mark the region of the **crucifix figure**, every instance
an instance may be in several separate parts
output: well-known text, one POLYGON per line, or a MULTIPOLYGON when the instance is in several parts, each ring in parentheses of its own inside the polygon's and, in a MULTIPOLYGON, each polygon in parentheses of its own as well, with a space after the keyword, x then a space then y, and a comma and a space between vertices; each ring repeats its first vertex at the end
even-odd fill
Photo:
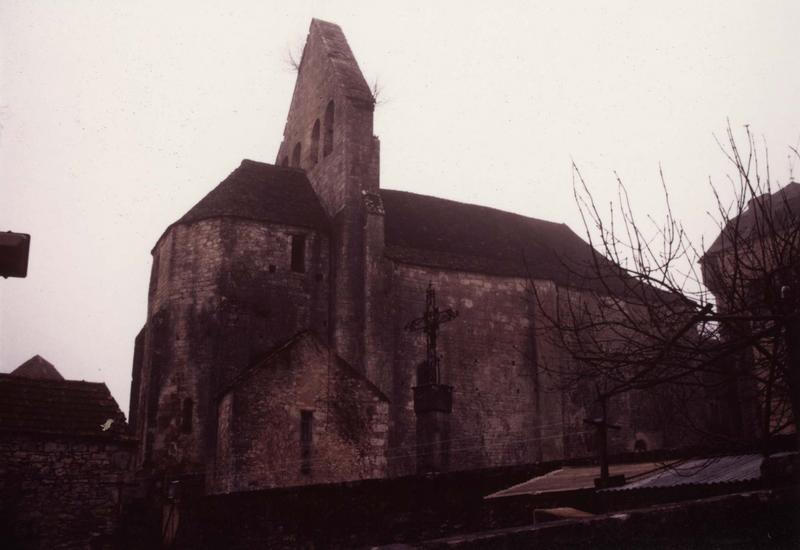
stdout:
POLYGON ((441 312, 436 304, 436 294, 431 282, 429 283, 426 294, 426 308, 423 316, 411 321, 406 325, 405 329, 412 332, 421 331, 426 334, 427 348, 426 361, 421 365, 418 374, 418 385, 431 384, 440 384, 439 360, 437 352, 437 337, 441 324, 451 321, 458 316, 458 311, 449 308, 441 312))
POLYGON ((426 307, 423 316, 409 322, 404 328, 410 332, 425 332, 427 347, 426 359, 417 366, 417 385, 413 387, 414 409, 416 416, 417 462, 418 473, 426 473, 448 471, 450 462, 450 415, 452 411, 452 386, 442 384, 439 368, 439 358, 437 352, 437 337, 441 325, 454 319, 458 314, 453 308, 440 311, 436 304, 436 295, 432 283, 429 283, 426 294, 426 307))
POLYGON ((598 450, 601 473, 600 478, 595 480, 595 485, 600 488, 620 485, 624 483, 624 475, 621 480, 618 476, 610 476, 609 472, 608 455, 608 429, 621 430, 620 426, 612 424, 608 422, 607 407, 607 396, 601 393, 598 385, 597 389, 598 397, 601 407, 601 416, 598 418, 584 419, 585 423, 596 427, 598 431, 598 450))

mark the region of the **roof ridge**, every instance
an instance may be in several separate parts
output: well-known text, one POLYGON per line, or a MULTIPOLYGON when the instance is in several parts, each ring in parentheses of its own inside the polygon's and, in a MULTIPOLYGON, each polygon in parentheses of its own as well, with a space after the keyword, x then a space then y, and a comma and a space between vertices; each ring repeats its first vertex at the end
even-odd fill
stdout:
POLYGON ((101 386, 108 388, 105 382, 101 381, 96 382, 84 380, 64 379, 54 379, 34 378, 15 375, 9 372, 4 373, 0 373, 0 378, 10 378, 16 381, 24 381, 25 383, 42 384, 51 384, 56 385, 71 384, 75 385, 86 384, 101 386))
POLYGON ((304 329, 297 332, 291 336, 277 343, 259 358, 251 362, 234 376, 230 380, 217 394, 217 400, 221 399, 222 397, 237 386, 252 373, 259 368, 266 364, 281 353, 292 346, 296 342, 300 340, 303 336, 311 333, 310 329, 304 329))
POLYGON ((333 361, 346 370, 352 376, 362 381, 384 401, 389 402, 388 396, 375 384, 338 354, 327 344, 321 341, 315 332, 309 329, 304 329, 277 344, 259 358, 255 360, 242 370, 221 390, 217 394, 217 401, 236 387, 241 385, 243 381, 253 373, 266 366, 281 354, 302 340, 308 338, 317 346, 323 346, 327 352, 331 352, 333 361))

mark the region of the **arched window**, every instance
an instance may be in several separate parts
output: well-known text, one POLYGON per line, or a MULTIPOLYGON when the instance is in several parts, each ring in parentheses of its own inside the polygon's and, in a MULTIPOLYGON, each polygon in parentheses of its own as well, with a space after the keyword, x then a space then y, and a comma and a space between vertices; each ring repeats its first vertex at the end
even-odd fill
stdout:
POLYGON ((282 162, 281 160, 281 166, 284 167, 288 167, 289 165, 289 159, 288 155, 286 155, 283 158, 282 162))
POLYGON ((324 123, 324 133, 323 156, 327 156, 333 151, 333 135, 334 113, 334 103, 332 99, 328 104, 326 109, 324 123))
POLYGON ((311 141, 310 159, 313 167, 318 162, 319 154, 320 130, 320 122, 318 118, 314 124, 312 132, 311 141))
POLYGON ((301 151, 301 144, 298 142, 295 146, 293 151, 292 158, 292 167, 300 167, 301 151))

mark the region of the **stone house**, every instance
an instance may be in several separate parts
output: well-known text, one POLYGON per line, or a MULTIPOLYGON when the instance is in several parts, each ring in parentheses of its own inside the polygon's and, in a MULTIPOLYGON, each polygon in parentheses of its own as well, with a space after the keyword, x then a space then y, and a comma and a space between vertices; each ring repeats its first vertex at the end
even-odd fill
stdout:
MULTIPOLYGON (((381 188, 380 179, 380 142, 373 132, 374 99, 339 26, 313 19, 299 68, 295 88, 275 165, 247 160, 163 233, 154 247, 146 323, 136 339, 131 390, 130 422, 138 438, 137 466, 169 475, 204 475, 208 493, 403 475, 416 471, 420 454, 434 457, 432 469, 464 470, 581 456, 592 453, 591 437, 583 423, 592 396, 558 390, 541 363, 563 359, 542 333, 548 330, 529 293, 533 284, 545 295, 563 287, 577 293, 591 284, 566 266, 591 262, 591 247, 565 225, 429 196, 381 188), (459 311, 437 336, 435 381, 418 377, 426 357, 426 336, 406 329, 411 321, 423 317, 429 286, 442 307, 459 311)), ((654 420, 631 412, 637 404, 627 403, 625 427, 612 440, 613 449, 632 449, 637 436, 670 444, 654 420)))
POLYGON ((792 182, 772 192, 768 189, 750 199, 737 215, 728 220, 701 260, 704 282, 714 295, 719 313, 733 318, 723 324, 725 339, 747 344, 730 360, 732 372, 727 399, 739 402, 746 414, 738 420, 738 429, 748 435, 763 435, 765 424, 757 425, 756 419, 770 417, 769 429, 774 432, 795 432, 792 409, 800 409, 800 323, 793 319, 800 307, 800 183, 792 182))
POLYGON ((0 538, 5 548, 63 548, 108 547, 117 528, 124 485, 129 479, 128 473, 136 442, 128 433, 125 418, 105 384, 63 379, 53 365, 37 355, 9 374, 0 374, 0 538))

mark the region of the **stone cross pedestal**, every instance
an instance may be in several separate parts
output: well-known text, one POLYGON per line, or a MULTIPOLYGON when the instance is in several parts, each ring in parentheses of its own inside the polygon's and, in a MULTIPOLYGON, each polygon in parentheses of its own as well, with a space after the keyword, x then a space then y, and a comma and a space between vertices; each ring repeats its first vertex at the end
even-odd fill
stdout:
POLYGON ((416 415, 417 467, 418 473, 442 472, 449 469, 450 455, 450 415, 452 411, 452 386, 442 384, 439 366, 439 359, 436 348, 438 334, 441 324, 451 321, 458 315, 457 311, 450 309, 440 311, 436 305, 436 299, 434 287, 430 283, 426 293, 426 309, 423 316, 408 323, 406 329, 410 331, 421 331, 425 333, 427 342, 426 359, 417 366, 417 386, 413 388, 414 396, 414 408, 416 415))

